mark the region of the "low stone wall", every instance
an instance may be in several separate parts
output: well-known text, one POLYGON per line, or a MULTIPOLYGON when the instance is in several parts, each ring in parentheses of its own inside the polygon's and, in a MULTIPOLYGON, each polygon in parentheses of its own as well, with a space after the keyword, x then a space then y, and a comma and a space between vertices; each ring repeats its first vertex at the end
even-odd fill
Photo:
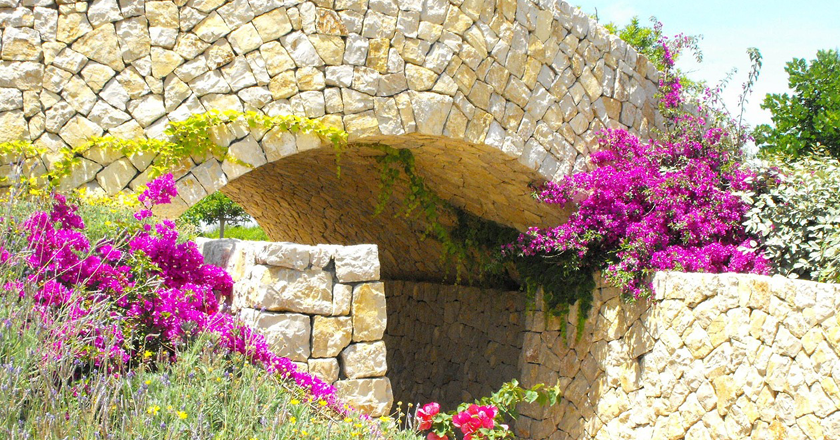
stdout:
POLYGON ((354 406, 374 416, 386 414, 390 410, 393 400, 390 382, 386 375, 386 348, 383 340, 386 324, 386 308, 383 282, 379 282, 379 267, 378 251, 376 245, 342 246, 307 246, 289 243, 248 242, 227 239, 223 240, 197 240, 207 262, 225 268, 235 281, 232 303, 233 311, 264 334, 276 353, 295 361, 299 367, 336 386, 341 397, 354 406))
POLYGON ((518 363, 524 332, 524 297, 521 293, 467 287, 403 281, 385 281, 388 310, 388 323, 384 339, 388 349, 387 362, 396 400, 423 404, 432 401, 439 402, 445 409, 453 409, 460 403, 488 395, 497 389, 503 383, 519 376, 518 363))
POLYGON ((564 390, 563 403, 549 409, 525 405, 516 428, 518 437, 538 439, 812 439, 840 439, 840 361, 840 325, 836 312, 840 307, 840 286, 751 275, 658 273, 653 281, 660 302, 652 307, 644 302, 633 305, 623 304, 616 289, 599 285, 595 292, 595 302, 580 340, 575 340, 572 322, 566 342, 560 336, 558 319, 546 319, 541 311, 526 312, 526 328, 521 361, 522 379, 527 386, 537 382, 554 383, 559 380, 564 390))

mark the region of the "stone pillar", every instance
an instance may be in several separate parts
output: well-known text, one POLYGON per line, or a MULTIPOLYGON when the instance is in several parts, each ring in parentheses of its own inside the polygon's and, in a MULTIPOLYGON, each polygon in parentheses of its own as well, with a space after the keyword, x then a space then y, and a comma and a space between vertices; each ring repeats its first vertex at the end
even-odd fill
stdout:
POLYGON ((378 281, 380 268, 377 245, 340 246, 328 245, 309 246, 290 243, 249 242, 231 239, 215 240, 198 239, 198 243, 207 262, 226 269, 235 281, 231 307, 241 318, 264 334, 276 353, 293 361, 301 368, 336 386, 340 399, 372 416, 386 415, 393 404, 391 385, 387 377, 386 348, 383 339, 387 319, 384 285, 378 281))

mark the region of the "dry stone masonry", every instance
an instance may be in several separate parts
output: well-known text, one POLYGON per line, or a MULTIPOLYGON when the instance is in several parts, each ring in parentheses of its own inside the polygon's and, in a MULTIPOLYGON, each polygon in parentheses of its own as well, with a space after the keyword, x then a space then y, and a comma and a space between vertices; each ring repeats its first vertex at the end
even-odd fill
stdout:
POLYGON ((528 312, 521 362, 521 375, 527 386, 536 382, 561 383, 565 391, 561 405, 547 409, 526 407, 516 429, 520 437, 538 439, 678 439, 695 440, 726 439, 811 440, 840 438, 840 314, 840 286, 754 275, 658 273, 653 281, 661 303, 651 306, 642 302, 634 305, 622 304, 615 289, 602 286, 595 290, 595 302, 580 340, 560 338, 558 319, 547 319, 540 311, 528 312))
MULTIPOLYGON (((28 138, 51 153, 26 165, 34 175, 52 167, 61 149, 80 146, 93 136, 162 138, 167 124, 205 111, 230 109, 307 116, 347 130, 353 142, 385 144, 414 150, 418 171, 442 198, 472 213, 517 228, 555 223, 564 215, 532 203, 527 184, 536 180, 555 178, 584 168, 587 154, 597 147, 593 136, 602 127, 627 127, 643 135, 661 122, 654 100, 659 74, 648 61, 582 13, 561 0, 164 0, 4 0, 0 9, 0 102, 0 142, 28 138)), ((327 181, 335 172, 318 137, 249 130, 241 125, 216 133, 213 140, 254 168, 240 166, 236 161, 195 158, 178 171, 180 196, 170 211, 174 215, 220 188, 246 207, 268 231, 272 239, 305 243, 378 243, 379 229, 408 233, 403 240, 381 244, 384 274, 434 279, 441 271, 433 263, 434 250, 418 244, 415 224, 385 215, 371 231, 356 226, 367 223, 366 207, 335 204, 311 208, 305 195, 264 186, 265 166, 300 168, 310 159, 319 164, 287 185, 300 182, 328 198, 344 197, 349 190, 327 181), (327 229, 311 218, 342 218, 327 229), (401 256, 419 248, 410 260, 401 256), (284 214, 291 205, 298 215, 284 214)), ((152 154, 128 157, 91 149, 62 187, 84 187, 112 194, 146 183, 152 154)), ((359 173, 346 175, 359 189, 376 188, 372 153, 360 151, 359 173)), ((369 200, 365 192, 344 200, 369 200)))
POLYGON ((579 339, 574 334, 574 307, 568 319, 565 339, 558 318, 546 316, 540 303, 527 305, 521 293, 401 280, 380 281, 376 246, 307 246, 288 243, 252 243, 233 240, 203 240, 201 246, 206 258, 230 271, 236 281, 232 308, 266 334, 276 350, 336 386, 351 403, 377 415, 386 413, 393 402, 391 383, 397 398, 405 403, 437 401, 448 407, 488 394, 504 382, 517 377, 525 386, 560 383, 564 394, 560 405, 547 408, 524 404, 514 429, 522 439, 623 439, 650 438, 656 440, 759 439, 830 440, 840 437, 840 286, 756 275, 657 273, 654 279, 657 303, 624 304, 617 291, 598 280, 593 307, 579 339))
POLYGON ((423 404, 434 401, 440 403, 443 408, 451 409, 462 403, 486 396, 497 390, 503 383, 519 377, 518 365, 524 333, 524 320, 525 298, 520 293, 471 287, 400 281, 385 281, 386 297, 388 304, 388 322, 384 340, 388 348, 389 377, 394 389, 395 400, 423 404))
POLYGON ((208 262, 226 269, 235 281, 231 307, 243 321, 262 332, 275 352, 295 362, 303 371, 307 371, 336 386, 340 396, 355 407, 375 416, 387 414, 393 400, 390 382, 386 375, 386 348, 383 340, 387 319, 383 282, 379 282, 379 265, 376 246, 306 246, 289 243, 245 242, 237 240, 199 240, 199 247, 208 262))

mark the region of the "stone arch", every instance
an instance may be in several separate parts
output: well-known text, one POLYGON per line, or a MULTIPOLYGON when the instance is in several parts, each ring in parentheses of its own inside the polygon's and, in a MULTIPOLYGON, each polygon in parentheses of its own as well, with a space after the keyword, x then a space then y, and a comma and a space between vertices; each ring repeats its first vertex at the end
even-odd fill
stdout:
MULTIPOLYGON (((643 135, 661 120, 654 110, 658 73, 650 63, 581 12, 558 0, 489 0, 449 1, 341 0, 330 3, 269 0, 217 0, 56 2, 23 2, 3 16, 4 31, 0 67, 0 86, 8 97, 0 115, 0 140, 29 139, 51 151, 82 145, 92 136, 162 138, 167 124, 210 109, 254 110, 272 114, 291 113, 320 120, 347 130, 353 140, 374 140, 382 136, 430 135, 491 148, 519 161, 549 180, 585 166, 585 157, 594 146, 594 133, 604 126, 629 128, 643 135)), ((133 186, 142 179, 148 160, 90 152, 69 186, 102 186, 109 192, 133 186)), ((48 168, 56 155, 51 154, 34 167, 48 168)))

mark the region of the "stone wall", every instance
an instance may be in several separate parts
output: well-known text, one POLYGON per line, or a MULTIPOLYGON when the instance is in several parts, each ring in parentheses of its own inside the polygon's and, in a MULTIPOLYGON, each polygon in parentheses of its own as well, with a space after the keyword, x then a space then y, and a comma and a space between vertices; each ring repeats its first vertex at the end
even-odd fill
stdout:
POLYGON ((520 437, 538 439, 750 439, 840 439, 840 325, 837 312, 840 308, 840 286, 751 275, 658 273, 653 281, 660 302, 652 307, 643 302, 633 305, 622 304, 615 289, 601 286, 595 292, 595 302, 581 338, 575 341, 573 330, 565 342, 560 336, 558 319, 545 319, 541 311, 526 313, 526 332, 521 359, 522 379, 527 386, 535 382, 555 383, 558 379, 565 390, 562 403, 554 408, 525 407, 516 429, 520 437))
POLYGON ((231 307, 243 320, 263 333, 276 353, 289 358, 301 368, 336 386, 341 397, 354 406, 374 416, 386 414, 393 403, 390 381, 386 376, 386 347, 383 338, 387 317, 383 283, 379 281, 378 249, 373 245, 347 246, 308 246, 286 243, 248 242, 225 239, 221 240, 199 240, 199 246, 207 262, 227 269, 235 281, 231 307))
POLYGON ((434 401, 439 402, 445 410, 455 408, 458 404, 488 395, 499 388, 502 383, 519 377, 518 363, 524 332, 524 296, 520 293, 460 286, 400 281, 385 281, 386 297, 388 304, 388 323, 384 339, 388 350, 389 375, 397 401, 423 404, 434 401))

